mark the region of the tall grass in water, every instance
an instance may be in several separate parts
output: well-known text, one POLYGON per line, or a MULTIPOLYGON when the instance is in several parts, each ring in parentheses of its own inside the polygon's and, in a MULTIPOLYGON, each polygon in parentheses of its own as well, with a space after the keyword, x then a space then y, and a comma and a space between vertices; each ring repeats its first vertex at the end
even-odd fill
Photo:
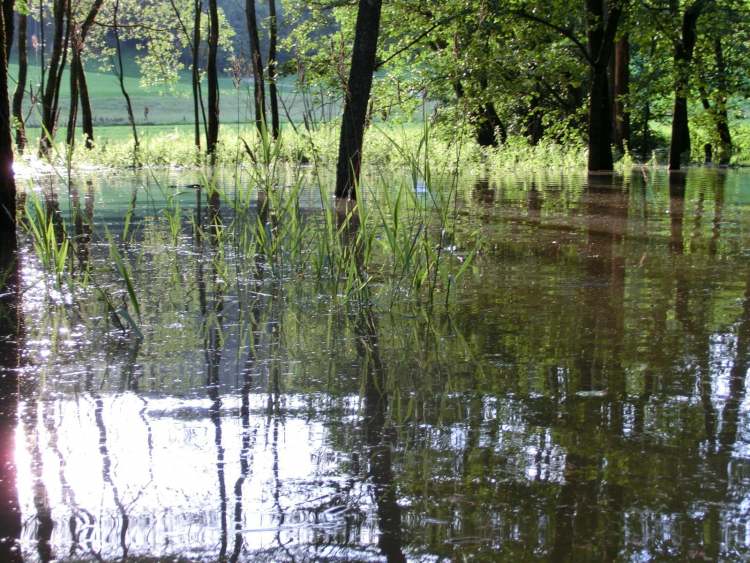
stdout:
MULTIPOLYGON (((390 137, 392 159, 408 165, 366 174, 358 187, 360 196, 356 203, 335 202, 324 165, 294 166, 285 161, 286 139, 276 140, 262 133, 246 138, 242 145, 252 166, 237 168, 231 185, 219 171, 206 170, 195 188, 196 207, 210 211, 198 217, 189 211, 178 187, 161 185, 157 180, 135 190, 125 208, 121 229, 96 228, 87 242, 107 253, 94 258, 89 278, 105 314, 116 327, 138 337, 154 332, 159 300, 149 297, 156 291, 170 291, 169 287, 156 289, 148 264, 169 262, 174 274, 167 283, 191 288, 186 259, 211 266, 216 285, 227 296, 234 285, 238 295, 292 295, 329 302, 333 305, 367 303, 387 307, 406 302, 432 307, 441 303, 448 304, 459 280, 473 261, 473 248, 456 248, 458 167, 464 155, 461 143, 453 143, 453 164, 445 169, 434 165, 447 159, 442 144, 438 158, 433 157, 433 129, 426 123, 417 142, 406 144, 390 137), (191 239, 182 233, 192 228, 194 249, 188 248, 191 239), (140 199, 148 203, 135 210, 140 199), (220 200, 222 213, 214 212, 220 200), (162 194, 157 208, 156 193, 162 194)), ((27 209, 34 223, 32 235, 44 269, 58 272, 63 283, 67 255, 77 255, 76 238, 65 238, 65 247, 50 227, 44 202, 30 198, 27 209)), ((247 303, 257 298, 242 297, 247 303)))

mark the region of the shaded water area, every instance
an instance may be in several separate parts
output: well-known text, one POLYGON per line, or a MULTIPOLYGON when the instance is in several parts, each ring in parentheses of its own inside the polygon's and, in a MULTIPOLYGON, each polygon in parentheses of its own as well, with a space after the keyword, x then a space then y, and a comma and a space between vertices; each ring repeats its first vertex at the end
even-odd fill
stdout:
MULTIPOLYGON (((285 255, 271 259, 268 241, 246 253, 242 235, 225 237, 222 230, 235 213, 214 208, 191 175, 154 177, 123 174, 55 182, 60 215, 76 238, 73 277, 95 272, 73 289, 44 276, 30 237, 22 238, 21 375, 16 417, 2 417, 3 436, 15 432, 15 473, 3 479, 3 498, 16 494, 21 508, 20 544, 24 560, 336 561, 543 560, 738 560, 750 557, 750 400, 746 394, 750 338, 750 172, 694 169, 680 175, 637 170, 624 176, 591 176, 567 173, 461 180, 450 210, 456 220, 452 232, 430 233, 458 268, 472 260, 450 292, 451 276, 430 295, 387 286, 399 273, 388 266, 346 300, 302 266, 284 268, 285 255), (117 245, 127 276, 116 265, 107 236, 126 231, 125 242, 117 245)), ((296 214, 313 234, 322 220, 315 190, 302 193, 296 214)), ((277 225, 260 209, 253 191, 243 212, 272 239, 277 225)), ((325 259, 307 242, 297 252, 299 264, 325 259)))

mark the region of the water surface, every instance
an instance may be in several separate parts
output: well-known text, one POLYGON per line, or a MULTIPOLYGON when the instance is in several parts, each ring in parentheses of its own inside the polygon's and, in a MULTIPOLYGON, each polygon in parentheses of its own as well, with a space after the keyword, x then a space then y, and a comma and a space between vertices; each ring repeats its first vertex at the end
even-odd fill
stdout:
MULTIPOLYGON (((276 277, 266 264, 241 253, 235 241, 212 238, 202 194, 189 174, 152 179, 123 174, 55 183, 61 216, 73 226, 78 215, 78 261, 108 272, 75 293, 42 279, 39 262, 26 238, 21 262, 23 331, 18 338, 22 361, 18 417, 2 421, 15 435, 16 489, 22 512, 21 548, 25 560, 335 561, 544 560, 738 560, 750 557, 750 405, 746 394, 750 338, 750 172, 700 169, 673 175, 639 169, 622 177, 550 173, 460 181, 454 211, 458 223, 445 247, 462 261, 478 245, 479 253, 446 301, 392 297, 373 281, 372 299, 346 302, 327 296, 309 276, 289 270, 276 277), (111 258, 104 228, 119 235, 135 194, 131 240, 120 248, 131 269, 141 311, 137 332, 124 321, 137 314, 111 258), (175 235, 162 208, 179 200, 182 225, 175 235), (202 237, 189 225, 203 223, 202 237)), ((311 222, 320 220, 314 191, 302 195, 301 214, 311 222)))

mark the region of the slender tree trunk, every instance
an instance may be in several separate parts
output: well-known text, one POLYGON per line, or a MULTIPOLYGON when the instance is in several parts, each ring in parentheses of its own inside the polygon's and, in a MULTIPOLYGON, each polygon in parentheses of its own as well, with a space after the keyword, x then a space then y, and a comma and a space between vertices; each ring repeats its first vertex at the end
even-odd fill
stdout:
POLYGON ((260 133, 266 125, 265 96, 264 75, 262 57, 259 38, 256 13, 254 0, 245 0, 247 26, 250 42, 251 57, 254 86, 254 98, 256 126, 260 133))
POLYGON ((359 181, 362 157, 363 139, 366 116, 375 68, 382 0, 359 0, 352 57, 341 127, 335 195, 340 198, 356 199, 356 186, 359 181))
POLYGON ((629 37, 625 35, 617 41, 615 46, 614 67, 613 77, 614 79, 613 98, 614 120, 614 143, 621 151, 630 146, 630 116, 626 100, 629 92, 630 73, 629 69, 630 59, 630 50, 629 37))
MULTIPOLYGON (((8 64, 5 47, 6 39, 5 14, 0 15, 0 43, 3 47, 0 51, 0 240, 15 240, 16 216, 16 189, 13 170, 13 152, 9 101, 8 96, 8 64)), ((15 246, 8 251, 15 251, 15 246)))
POLYGON ((219 34, 219 29, 217 0, 209 0, 209 27, 207 72, 208 84, 208 112, 207 151, 211 158, 212 164, 215 160, 219 133, 219 93, 218 80, 217 57, 219 34))
MULTIPOLYGON (((86 149, 92 149, 94 145, 93 118, 85 73, 85 67, 82 56, 85 41, 92 26, 99 12, 104 0, 96 0, 92 5, 86 17, 77 34, 74 35, 72 52, 73 60, 77 63, 74 70, 72 62, 70 71, 71 77, 71 87, 75 81, 77 94, 81 107, 82 128, 86 149)), ((71 108, 75 99, 71 90, 71 108)))
POLYGON ((191 70, 192 78, 192 88, 194 111, 194 143, 198 152, 200 151, 201 143, 200 116, 200 85, 199 62, 199 50, 201 38, 201 30, 200 30, 202 11, 202 0, 195 0, 194 24, 193 33, 192 56, 192 66, 191 70))
POLYGON ((81 115, 82 131, 84 136, 85 148, 92 149, 94 145, 93 117, 86 77, 84 64, 80 58, 77 70, 78 75, 77 79, 79 99, 81 107, 81 115))
POLYGON ((729 119, 727 105, 727 97, 728 93, 726 81, 727 75, 726 65, 721 38, 718 36, 714 38, 713 45, 718 81, 718 93, 715 110, 715 120, 718 138, 719 138, 719 165, 729 165, 732 154, 732 139, 729 127, 729 119))
POLYGON ((600 0, 586 0, 588 53, 591 72, 591 84, 588 120, 588 171, 611 171, 614 167, 611 147, 612 137, 612 108, 609 90, 608 68, 621 9, 616 2, 609 2, 608 14, 605 14, 604 3, 600 0))
POLYGON ((692 62, 694 49, 697 38, 696 28, 698 19, 706 2, 698 0, 686 9, 682 19, 681 39, 676 43, 674 54, 675 76, 675 97, 672 124, 669 163, 669 170, 676 170, 681 167, 683 160, 689 159, 691 149, 688 114, 689 67, 692 62))
POLYGON ((80 54, 75 45, 72 51, 72 55, 70 67, 70 103, 67 126, 66 137, 66 145, 71 148, 75 145, 75 130, 77 122, 78 104, 79 99, 78 84, 78 67, 80 64, 80 54))
POLYGON ((275 139, 279 137, 280 129, 277 84, 277 53, 278 31, 278 24, 275 0, 269 0, 269 56, 268 65, 270 109, 271 109, 272 134, 275 139))
POLYGON ((63 54, 65 30, 65 17, 67 6, 67 0, 54 0, 53 7, 53 20, 54 30, 51 55, 47 72, 47 82, 42 93, 42 133, 40 137, 40 154, 47 155, 51 147, 57 123, 58 111, 57 100, 58 102, 59 85, 63 63, 63 54))
POLYGON ((27 15, 19 14, 18 25, 18 62, 19 68, 17 85, 14 93, 12 105, 12 110, 14 121, 16 125, 16 145, 19 152, 23 152, 26 145, 26 137, 24 120, 23 115, 23 100, 26 88, 28 67, 27 52, 27 15))
POLYGON ((119 34, 119 24, 118 20, 119 0, 116 0, 114 5, 113 18, 113 28, 115 39, 116 49, 118 82, 122 93, 125 100, 127 113, 133 136, 134 144, 134 166, 137 167, 140 165, 139 158, 139 140, 131 100, 125 86, 121 44, 119 34))

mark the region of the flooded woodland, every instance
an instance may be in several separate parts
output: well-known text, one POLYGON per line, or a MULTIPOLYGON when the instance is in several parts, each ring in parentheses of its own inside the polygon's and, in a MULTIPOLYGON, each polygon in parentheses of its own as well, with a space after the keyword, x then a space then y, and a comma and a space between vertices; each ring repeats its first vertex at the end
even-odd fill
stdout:
POLYGON ((206 183, 191 173, 91 174, 66 180, 52 176, 27 195, 51 213, 33 219, 71 244, 62 273, 48 267, 31 228, 20 238, 21 335, 3 345, 20 349, 20 392, 14 405, 5 400, 2 440, 15 439, 15 473, 2 483, 4 498, 17 494, 23 528, 17 531, 23 557, 32 560, 341 560, 740 560, 750 556, 750 440, 746 389, 750 339, 750 265, 747 250, 750 172, 708 169, 676 173, 638 169, 626 175, 520 174, 499 178, 461 177, 437 194, 406 178, 362 198, 360 217, 333 207, 321 191, 303 186, 278 190, 278 200, 248 186, 243 171, 226 171, 206 183), (425 260, 425 281, 404 280, 404 260, 384 259, 414 247, 412 261, 425 260), (355 284, 343 282, 346 268, 358 268, 355 284), (208 199, 200 185, 214 186, 208 199))
POLYGON ((0 12, 0 563, 472 562, 749 561, 750 546, 750 0, 387 0, 38 0, 3 0, 0 12))

